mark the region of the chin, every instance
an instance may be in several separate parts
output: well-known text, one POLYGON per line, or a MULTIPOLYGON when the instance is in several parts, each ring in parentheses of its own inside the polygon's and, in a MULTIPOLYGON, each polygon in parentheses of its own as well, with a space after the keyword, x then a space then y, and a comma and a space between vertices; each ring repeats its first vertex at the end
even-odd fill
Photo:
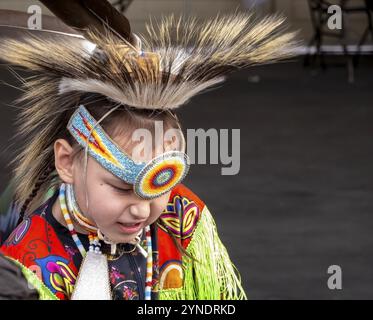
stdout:
POLYGON ((139 231, 133 232, 132 233, 124 232, 123 231, 118 225, 119 224, 115 224, 113 227, 108 230, 102 230, 102 233, 109 239, 113 242, 118 243, 127 243, 133 240, 138 235, 139 231))
POLYGON ((136 236, 136 234, 131 235, 131 234, 126 235, 120 234, 114 233, 116 234, 111 234, 107 233, 109 234, 108 237, 110 239, 114 242, 117 243, 127 243, 134 239, 136 236))
POLYGON ((136 234, 132 235, 116 235, 116 237, 115 237, 117 242, 120 243, 124 243, 128 242, 132 240, 136 237, 136 234))

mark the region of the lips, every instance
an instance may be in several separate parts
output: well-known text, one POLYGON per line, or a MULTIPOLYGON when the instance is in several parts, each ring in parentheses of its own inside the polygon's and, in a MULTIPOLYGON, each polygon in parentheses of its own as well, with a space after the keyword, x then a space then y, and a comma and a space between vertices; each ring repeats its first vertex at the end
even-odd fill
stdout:
POLYGON ((122 225, 128 227, 132 227, 137 225, 140 223, 121 223, 122 225))
POLYGON ((137 223, 122 223, 118 222, 119 227, 123 233, 125 233, 130 234, 139 232, 142 226, 142 224, 141 222, 137 223))

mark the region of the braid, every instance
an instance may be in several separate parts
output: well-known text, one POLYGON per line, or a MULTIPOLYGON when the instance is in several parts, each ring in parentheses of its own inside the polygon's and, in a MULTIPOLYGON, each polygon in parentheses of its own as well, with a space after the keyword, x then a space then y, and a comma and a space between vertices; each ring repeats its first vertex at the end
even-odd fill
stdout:
POLYGON ((29 196, 25 201, 20 211, 19 223, 23 220, 25 213, 30 203, 35 197, 39 191, 41 187, 48 179, 51 174, 54 170, 55 166, 52 162, 40 176, 35 184, 33 189, 29 196))

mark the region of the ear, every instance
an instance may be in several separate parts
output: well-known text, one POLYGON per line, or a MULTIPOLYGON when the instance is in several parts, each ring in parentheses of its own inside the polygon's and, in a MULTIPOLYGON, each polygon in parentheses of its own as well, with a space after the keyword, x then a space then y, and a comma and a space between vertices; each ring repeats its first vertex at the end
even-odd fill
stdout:
POLYGON ((73 176, 73 149, 69 143, 64 139, 57 139, 54 144, 55 164, 56 169, 62 181, 71 185, 74 181, 73 176))

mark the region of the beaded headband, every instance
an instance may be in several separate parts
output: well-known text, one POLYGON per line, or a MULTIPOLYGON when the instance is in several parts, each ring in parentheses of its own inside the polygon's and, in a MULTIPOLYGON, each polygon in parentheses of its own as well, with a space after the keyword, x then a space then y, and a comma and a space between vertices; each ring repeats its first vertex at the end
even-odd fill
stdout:
POLYGON ((121 150, 117 144, 111 139, 83 105, 80 105, 78 109, 73 114, 68 124, 67 128, 72 135, 81 146, 88 149, 88 153, 100 164, 106 169, 125 182, 133 185, 134 191, 140 197, 146 199, 150 199, 158 197, 166 193, 183 180, 188 173, 190 164, 189 157, 184 152, 178 151, 168 151, 154 158, 147 163, 143 162, 137 163, 131 157, 121 150))

